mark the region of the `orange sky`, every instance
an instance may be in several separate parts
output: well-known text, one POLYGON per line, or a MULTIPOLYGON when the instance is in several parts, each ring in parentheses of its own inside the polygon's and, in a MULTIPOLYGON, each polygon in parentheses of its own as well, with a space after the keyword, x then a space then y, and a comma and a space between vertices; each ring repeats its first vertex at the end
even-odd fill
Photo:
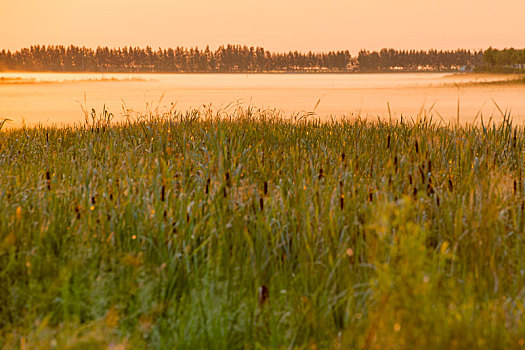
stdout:
POLYGON ((374 49, 389 47, 404 49, 436 49, 504 47, 525 47, 525 0, 279 0, 42 0, 0 0, 0 48, 16 49, 34 44, 71 44, 95 47, 99 45, 118 46, 150 46, 154 47, 195 46, 216 48, 219 44, 230 43, 262 46, 273 51, 302 50, 322 51, 334 49, 348 49, 353 53, 363 48, 374 49))

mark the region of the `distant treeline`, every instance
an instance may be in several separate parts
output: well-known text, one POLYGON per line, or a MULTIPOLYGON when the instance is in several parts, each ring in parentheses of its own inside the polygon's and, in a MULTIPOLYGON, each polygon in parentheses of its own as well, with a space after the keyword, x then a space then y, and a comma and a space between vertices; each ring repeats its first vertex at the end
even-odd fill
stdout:
POLYGON ((505 72, 510 72, 525 71, 525 49, 520 50, 512 48, 501 50, 490 48, 484 51, 483 58, 483 65, 478 69, 482 71, 505 72))
POLYGON ((4 51, 0 52, 0 69, 6 70, 76 72, 180 72, 275 72, 288 71, 292 72, 315 71, 344 72, 348 70, 351 57, 349 51, 342 51, 323 53, 301 53, 297 52, 281 53, 272 53, 262 48, 234 45, 220 46, 217 50, 192 48, 160 49, 154 51, 151 47, 141 48, 115 48, 101 47, 94 49, 72 46, 34 46, 14 52, 4 51))
POLYGON ((525 50, 517 50, 513 49, 497 50, 490 48, 485 51, 473 51, 465 50, 443 51, 431 50, 427 51, 383 49, 379 51, 360 51, 357 57, 352 57, 348 51, 333 51, 324 53, 302 52, 274 53, 259 47, 251 47, 236 45, 220 46, 217 50, 178 47, 174 49, 135 48, 131 47, 117 48, 100 47, 96 49, 73 46, 40 46, 36 45, 13 52, 4 50, 0 52, 0 70, 7 71, 98 72, 204 72, 208 73, 259 72, 335 72, 442 71, 469 70, 504 71, 523 69, 525 64, 525 50))
POLYGON ((383 49, 378 52, 360 51, 358 57, 358 66, 360 71, 393 71, 397 70, 404 71, 417 71, 421 70, 438 71, 445 71, 465 69, 469 69, 482 62, 483 51, 472 52, 468 50, 443 51, 431 50, 427 51, 383 49))

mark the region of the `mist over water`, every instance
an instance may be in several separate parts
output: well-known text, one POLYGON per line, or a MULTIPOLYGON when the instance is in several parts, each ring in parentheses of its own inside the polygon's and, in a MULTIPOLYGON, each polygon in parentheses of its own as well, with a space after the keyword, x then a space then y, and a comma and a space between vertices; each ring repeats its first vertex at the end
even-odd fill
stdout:
POLYGON ((156 107, 162 110, 175 104, 177 109, 198 108, 205 104, 217 108, 236 102, 263 108, 278 108, 286 114, 315 111, 322 118, 349 116, 359 116, 371 118, 384 118, 415 117, 423 111, 432 114, 435 120, 456 120, 459 100, 460 122, 471 122, 481 114, 486 121, 492 115, 496 121, 502 117, 494 102, 504 110, 510 110, 515 121, 525 121, 525 85, 479 85, 467 83, 508 79, 504 76, 480 75, 453 75, 438 73, 355 74, 120 74, 0 73, 0 118, 12 119, 10 126, 45 124, 72 124, 85 121, 81 106, 101 111, 104 105, 117 119, 122 118, 122 105, 141 113, 156 107))

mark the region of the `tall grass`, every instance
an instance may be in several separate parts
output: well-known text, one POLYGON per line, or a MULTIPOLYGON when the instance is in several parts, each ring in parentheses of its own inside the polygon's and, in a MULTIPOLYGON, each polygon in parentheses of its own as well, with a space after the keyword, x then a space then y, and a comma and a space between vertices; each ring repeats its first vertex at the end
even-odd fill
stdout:
POLYGON ((154 113, 119 124, 112 123, 109 112, 73 128, 35 127, 0 132, 0 265, 0 345, 6 348, 102 348, 117 346, 132 348, 373 348, 517 348, 524 345, 525 262, 523 157, 525 130, 507 118, 500 124, 440 126, 427 120, 392 122, 356 120, 320 122, 309 115, 288 119, 277 112, 238 107, 222 113, 204 109, 181 112, 154 113))

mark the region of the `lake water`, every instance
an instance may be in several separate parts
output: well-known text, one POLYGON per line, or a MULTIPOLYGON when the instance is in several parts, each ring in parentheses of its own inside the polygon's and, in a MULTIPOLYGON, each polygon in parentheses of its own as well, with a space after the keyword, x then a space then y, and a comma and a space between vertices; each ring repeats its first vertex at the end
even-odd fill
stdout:
POLYGON ((264 108, 277 108, 288 114, 302 112, 314 111, 321 117, 361 116, 371 118, 384 118, 415 117, 423 110, 432 113, 435 119, 456 120, 459 100, 459 114, 461 122, 473 122, 481 114, 485 120, 492 116, 497 120, 502 118, 496 104, 504 110, 510 110, 514 119, 520 122, 525 121, 525 85, 474 85, 465 83, 505 79, 509 77, 482 75, 453 75, 438 73, 354 74, 89 74, 27 73, 0 73, 0 119, 11 118, 10 126, 40 124, 70 124, 84 121, 81 105, 100 111, 104 105, 119 118, 124 104, 137 112, 144 112, 149 108, 169 108, 173 102, 178 109, 197 108, 204 104, 219 108, 233 102, 238 102, 264 108))

